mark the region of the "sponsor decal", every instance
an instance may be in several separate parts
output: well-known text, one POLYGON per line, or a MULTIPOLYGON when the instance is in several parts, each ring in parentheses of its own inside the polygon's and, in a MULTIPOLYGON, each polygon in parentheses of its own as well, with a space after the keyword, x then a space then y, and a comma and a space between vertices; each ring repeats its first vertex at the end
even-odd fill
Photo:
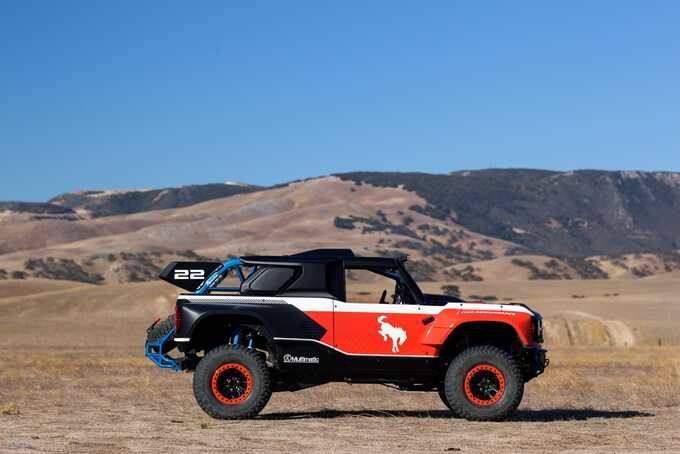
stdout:
POLYGON ((318 357, 314 357, 294 356, 289 354, 285 354, 283 358, 283 363, 295 363, 310 364, 319 363, 320 359, 318 357))
POLYGON ((461 310, 457 311, 457 315, 486 315, 509 316, 515 316, 518 314, 515 312, 502 311, 486 310, 461 310))
POLYGON ((407 339, 407 335, 404 329, 400 327, 396 327, 384 321, 388 317, 382 314, 377 320, 380 325, 380 330, 379 328, 378 334, 382 336, 384 341, 387 341, 388 337, 392 340, 392 352, 394 353, 399 352, 399 346, 403 345, 407 339))

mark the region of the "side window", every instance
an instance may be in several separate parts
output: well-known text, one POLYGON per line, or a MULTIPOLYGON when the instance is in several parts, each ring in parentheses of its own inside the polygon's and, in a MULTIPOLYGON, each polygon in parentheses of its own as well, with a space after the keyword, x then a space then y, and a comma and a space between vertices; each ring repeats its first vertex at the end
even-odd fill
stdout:
POLYGON ((241 286, 241 293, 245 295, 251 294, 255 295, 259 294, 263 295, 270 294, 274 294, 281 290, 294 277, 295 273, 294 268, 280 267, 263 267, 245 280, 241 286))
POLYGON ((382 269, 376 268, 345 268, 346 302, 356 303, 391 304, 414 304, 415 301, 407 287, 403 283, 397 270, 382 269))

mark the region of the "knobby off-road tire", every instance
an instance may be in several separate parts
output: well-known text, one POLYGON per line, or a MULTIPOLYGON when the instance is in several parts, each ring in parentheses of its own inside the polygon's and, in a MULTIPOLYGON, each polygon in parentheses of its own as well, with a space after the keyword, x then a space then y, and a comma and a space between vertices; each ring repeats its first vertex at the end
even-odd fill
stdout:
MULTIPOLYGON (((157 341, 161 339, 173 330, 175 326, 175 319, 174 315, 170 315, 167 319, 163 321, 158 323, 147 335, 147 342, 153 342, 157 341)), ((167 339, 163 346, 163 353, 166 353, 172 350, 176 345, 172 336, 167 339)))
POLYGON ((450 404, 447 397, 446 396, 446 392, 443 390, 437 391, 440 398, 444 404, 448 409, 453 411, 453 409, 450 404))
POLYGON ((255 350, 238 345, 224 345, 216 348, 207 353, 200 361, 196 368, 193 380, 193 388, 196 401, 203 411, 212 417, 218 419, 249 419, 257 415, 265 406, 271 397, 272 389, 270 373, 263 358, 255 350))
MULTIPOLYGON (((450 404, 446 396, 446 392, 442 389, 438 391, 438 394, 442 402, 446 407, 448 410, 453 411, 453 409, 450 404)), ((459 416, 455 414, 455 418, 459 418, 459 416)))
POLYGON ((504 351, 498 348, 490 346, 476 346, 468 349, 459 354, 450 365, 445 376, 445 389, 446 397, 453 412, 464 419, 479 421, 497 421, 505 419, 513 413, 519 405, 523 396, 524 384, 520 370, 512 357, 504 351))

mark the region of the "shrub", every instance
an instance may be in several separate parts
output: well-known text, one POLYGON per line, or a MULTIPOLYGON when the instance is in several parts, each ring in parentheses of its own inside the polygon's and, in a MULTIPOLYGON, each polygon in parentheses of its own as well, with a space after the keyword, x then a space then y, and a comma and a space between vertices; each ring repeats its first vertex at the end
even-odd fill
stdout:
POLYGON ((469 265, 460 270, 453 268, 444 271, 445 275, 455 280, 470 281, 483 281, 483 278, 475 273, 475 268, 471 265, 469 265))
POLYGON ((497 301, 498 299, 499 298, 493 295, 482 296, 476 295, 470 295, 470 299, 474 300, 491 301, 497 301))
POLYGON ((644 266, 638 267, 636 266, 631 268, 631 273, 637 277, 645 277, 649 276, 653 274, 648 268, 649 267, 642 265, 644 266))
POLYGON ((453 296, 460 297, 461 294, 459 286, 455 285, 444 285, 440 287, 443 294, 453 296))
POLYGON ((5 404, 2 408, 1 414, 6 416, 11 415, 19 415, 20 411, 19 407, 16 403, 12 402, 5 404))
POLYGON ((334 220, 334 226, 337 228, 351 230, 355 229, 354 221, 352 219, 339 217, 335 217, 334 220))
MULTIPOLYGON (((563 276, 555 272, 544 271, 540 269, 530 261, 522 260, 518 258, 515 258, 510 261, 514 265, 526 268, 530 270, 531 274, 529 277, 530 280, 536 280, 543 279, 548 280, 559 279, 563 279, 563 276)), ((553 262, 555 264, 551 268, 557 267, 558 263, 552 259, 549 263, 553 262)))
POLYGON ((87 272, 83 267, 71 259, 62 259, 56 260, 50 256, 43 260, 42 258, 26 260, 24 264, 25 269, 32 271, 33 276, 36 277, 59 280, 68 280, 96 284, 100 283, 105 279, 100 274, 87 272))
POLYGON ((576 257, 559 256, 559 258, 566 263, 577 272, 582 279, 608 279, 609 275, 597 266, 597 264, 592 260, 576 257))
POLYGON ((430 281, 434 280, 434 274, 436 271, 432 265, 426 261, 422 260, 417 260, 413 261, 405 262, 405 266, 409 272, 416 281, 430 281))

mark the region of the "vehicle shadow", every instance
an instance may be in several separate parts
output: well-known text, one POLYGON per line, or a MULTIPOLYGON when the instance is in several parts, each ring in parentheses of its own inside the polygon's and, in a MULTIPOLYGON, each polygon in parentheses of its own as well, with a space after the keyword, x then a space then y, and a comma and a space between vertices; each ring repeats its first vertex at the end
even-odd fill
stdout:
POLYGON ((597 418, 603 418, 607 419, 614 418, 623 418, 652 417, 654 414, 642 411, 630 410, 608 410, 586 409, 548 409, 544 410, 522 410, 513 415, 512 420, 532 422, 543 422, 566 421, 574 420, 580 421, 597 418))
MULTIPOLYGON (((280 412, 260 414, 256 419, 271 420, 312 419, 330 419, 355 416, 385 418, 404 417, 458 419, 453 413, 447 410, 433 410, 429 411, 421 410, 320 410, 308 412, 280 412)), ((516 412, 507 422, 545 422, 568 421, 581 421, 598 418, 625 418, 648 417, 655 416, 651 413, 632 410, 607 410, 585 409, 547 409, 545 410, 524 410, 516 412)))

